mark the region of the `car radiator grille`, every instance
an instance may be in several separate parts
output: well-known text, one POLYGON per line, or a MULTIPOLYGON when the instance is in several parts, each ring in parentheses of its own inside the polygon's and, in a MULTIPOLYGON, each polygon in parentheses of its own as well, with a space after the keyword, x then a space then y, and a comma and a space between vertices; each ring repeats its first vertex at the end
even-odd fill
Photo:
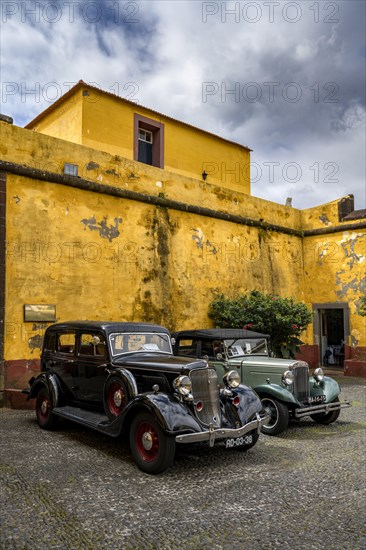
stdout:
POLYGON ((216 371, 212 368, 204 368, 200 369, 195 369, 190 372, 190 376, 192 384, 192 392, 195 404, 200 401, 204 404, 201 412, 195 408, 195 413, 200 422, 207 425, 211 424, 215 427, 221 427, 221 416, 218 386, 218 381, 216 371))
POLYGON ((299 362, 293 367, 294 381, 294 385, 293 392, 295 397, 301 402, 305 401, 309 395, 309 368, 306 362, 299 362))

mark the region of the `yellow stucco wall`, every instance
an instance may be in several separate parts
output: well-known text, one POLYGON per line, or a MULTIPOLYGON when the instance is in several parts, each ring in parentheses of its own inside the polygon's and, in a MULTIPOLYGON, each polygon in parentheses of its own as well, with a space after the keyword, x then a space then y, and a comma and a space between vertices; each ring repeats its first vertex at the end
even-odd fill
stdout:
MULTIPOLYGON (((294 298, 308 304, 347 301, 351 309, 351 331, 356 331, 358 345, 365 346, 363 319, 355 314, 354 303, 364 285, 365 231, 346 231, 327 235, 303 237, 189 213, 55 184, 7 173, 7 223, 5 360, 39 358, 39 348, 32 349, 29 338, 42 334, 44 327, 23 321, 23 305, 29 303, 56 304, 58 320, 85 319, 148 321, 162 323, 172 329, 209 327, 208 303, 220 292, 230 295, 255 289, 294 298)), ((80 175, 91 181, 155 196, 163 196, 176 201, 260 220, 296 230, 324 227, 324 212, 336 224, 335 216, 337 201, 323 206, 319 217, 317 209, 304 212, 167 171, 136 163, 132 167, 128 159, 6 124, 1 123, 0 157, 4 160, 61 174, 64 162, 78 163, 80 175)), ((307 343, 314 343, 311 326, 305 336, 307 343)))
POLYGON ((37 122, 31 125, 33 130, 107 152, 134 161, 134 114, 141 115, 164 124, 164 170, 201 180, 204 169, 208 175, 208 182, 242 193, 250 193, 250 153, 248 149, 183 123, 171 119, 139 105, 85 86, 66 97, 37 122))
POLYGON ((350 316, 350 337, 347 345, 355 345, 366 346, 366 331, 365 324, 366 318, 357 314, 358 301, 360 297, 366 290, 366 272, 365 267, 366 245, 366 229, 362 231, 348 231, 346 229, 342 232, 313 237, 306 237, 304 244, 304 262, 305 266, 304 277, 305 300, 310 304, 315 303, 331 303, 348 304, 350 316))
POLYGON ((73 93, 61 104, 52 108, 47 116, 39 120, 32 128, 33 131, 43 133, 55 137, 61 137, 65 140, 81 144, 82 142, 82 90, 78 89, 73 93))
POLYGON ((301 230, 300 211, 296 209, 254 197, 207 182, 187 177, 118 156, 109 154, 53 137, 0 122, 1 141, 0 146, 0 155, 1 159, 55 173, 62 174, 65 162, 79 165, 79 176, 95 182, 114 186, 119 188, 158 196, 162 194, 167 198, 203 207, 225 211, 232 214, 244 216, 295 229, 301 230))
POLYGON ((58 320, 78 319, 121 320, 159 322, 172 329, 209 326, 210 322, 207 316, 208 303, 219 293, 233 294, 238 290, 245 291, 253 289, 299 297, 302 266, 298 238, 276 235, 260 238, 257 230, 241 226, 234 228, 232 223, 164 209, 140 203, 32 180, 17 176, 8 176, 7 270, 5 356, 7 360, 29 357, 28 337, 32 335, 32 323, 23 323, 23 305, 27 303, 56 304, 58 320), (108 234, 117 234, 109 239, 102 235, 103 222, 108 234))
MULTIPOLYGON (((27 303, 57 304, 57 319, 87 318, 162 322, 172 329, 208 326, 207 306, 218 292, 233 293, 237 290, 260 289, 289 296, 301 296, 302 247, 300 238, 197 215, 36 180, 17 175, 7 174, 7 210, 6 323, 5 356, 7 360, 38 357, 39 350, 30 351, 28 339, 43 331, 31 323, 23 323, 23 306, 27 303)), ((221 191, 215 186, 143 165, 138 177, 129 178, 122 159, 81 146, 13 126, 3 124, 2 135, 8 147, 1 150, 3 160, 39 168, 39 161, 61 173, 65 161, 77 163, 81 168, 92 164, 93 169, 81 171, 92 180, 157 196, 162 193, 169 198, 198 206, 205 204, 211 208, 243 216, 260 217, 271 223, 298 225, 298 212, 293 209, 230 191, 221 191)))

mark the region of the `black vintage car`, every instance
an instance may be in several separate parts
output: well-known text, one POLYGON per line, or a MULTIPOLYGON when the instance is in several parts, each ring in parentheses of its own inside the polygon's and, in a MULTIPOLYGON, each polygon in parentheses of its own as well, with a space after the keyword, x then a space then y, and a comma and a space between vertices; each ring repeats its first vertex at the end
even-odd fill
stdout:
POLYGON ((157 474, 173 463, 176 443, 208 441, 210 446, 221 439, 228 448, 234 447, 245 451, 257 442, 261 427, 270 419, 262 413, 261 401, 253 390, 240 384, 239 374, 233 370, 224 374, 221 390, 215 369, 208 366, 207 361, 173 356, 170 332, 161 326, 143 323, 81 322, 56 323, 46 329, 41 357, 41 373, 30 381, 30 388, 26 391, 29 399, 36 398, 36 415, 39 426, 44 429, 52 429, 59 418, 66 418, 116 438, 127 429, 132 454, 139 468, 148 473, 157 474))

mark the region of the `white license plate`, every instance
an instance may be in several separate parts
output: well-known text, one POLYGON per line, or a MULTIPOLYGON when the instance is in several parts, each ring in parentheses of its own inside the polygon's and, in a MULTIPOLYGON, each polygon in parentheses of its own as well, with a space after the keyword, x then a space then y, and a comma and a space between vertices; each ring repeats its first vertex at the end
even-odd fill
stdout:
POLYGON ((251 435, 242 436, 242 437, 227 439, 226 442, 226 448, 231 448, 239 446, 251 444, 253 440, 253 436, 251 435))

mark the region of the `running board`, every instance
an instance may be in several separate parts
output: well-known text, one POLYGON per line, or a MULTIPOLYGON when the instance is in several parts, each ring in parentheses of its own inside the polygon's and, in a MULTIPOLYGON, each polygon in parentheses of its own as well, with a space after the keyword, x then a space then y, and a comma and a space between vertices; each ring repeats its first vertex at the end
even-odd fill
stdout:
POLYGON ((104 414, 74 406, 63 406, 53 408, 53 414, 56 416, 67 419, 89 428, 93 429, 116 438, 121 433, 121 425, 120 418, 116 418, 114 421, 110 422, 107 416, 104 414))

